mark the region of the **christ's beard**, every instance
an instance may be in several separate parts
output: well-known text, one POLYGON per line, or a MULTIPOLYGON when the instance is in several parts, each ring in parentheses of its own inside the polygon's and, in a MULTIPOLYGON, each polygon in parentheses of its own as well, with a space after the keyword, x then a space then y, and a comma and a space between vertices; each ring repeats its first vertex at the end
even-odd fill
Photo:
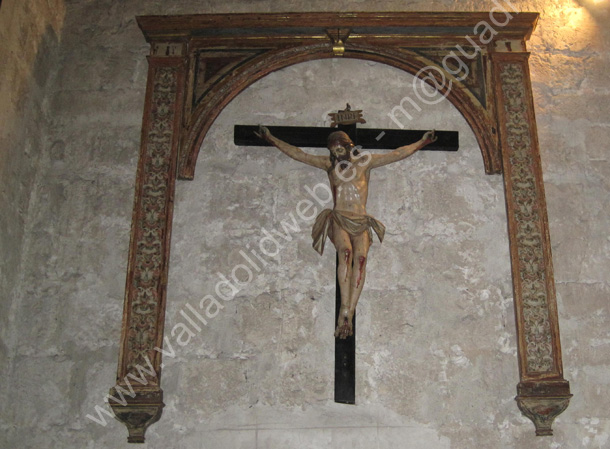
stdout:
POLYGON ((351 154, 348 152, 345 154, 337 157, 337 161, 340 162, 351 162, 351 154))
POLYGON ((343 155, 333 155, 332 162, 333 163, 333 167, 336 167, 338 164, 340 168, 342 170, 348 169, 351 164, 351 153, 347 153, 343 155))
POLYGON ((349 154, 339 158, 334 161, 333 168, 339 167, 338 168, 341 173, 342 172, 349 169, 352 166, 351 157, 349 154))

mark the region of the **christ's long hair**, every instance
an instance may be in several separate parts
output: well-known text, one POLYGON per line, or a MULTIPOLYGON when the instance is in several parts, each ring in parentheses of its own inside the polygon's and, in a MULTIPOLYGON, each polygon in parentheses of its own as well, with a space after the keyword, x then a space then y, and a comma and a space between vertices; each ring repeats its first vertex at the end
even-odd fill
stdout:
POLYGON ((358 156, 359 152, 354 146, 353 142, 350 138, 345 132, 341 131, 336 131, 331 133, 328 137, 327 142, 327 146, 330 152, 330 158, 331 166, 334 168, 336 164, 337 160, 336 156, 330 150, 333 146, 338 144, 342 146, 347 145, 350 147, 350 156, 358 156))

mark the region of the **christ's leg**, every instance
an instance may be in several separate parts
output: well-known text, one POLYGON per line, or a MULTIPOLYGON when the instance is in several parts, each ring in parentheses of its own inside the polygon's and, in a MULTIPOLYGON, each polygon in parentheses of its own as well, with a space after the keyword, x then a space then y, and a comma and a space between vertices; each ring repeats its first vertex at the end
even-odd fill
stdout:
POLYGON ((335 336, 343 339, 353 334, 352 327, 352 318, 353 314, 349 314, 350 286, 352 275, 352 264, 353 260, 352 253, 352 245, 348 233, 335 223, 333 223, 332 236, 332 241, 338 253, 338 257, 337 276, 340 288, 341 304, 335 336))
POLYGON ((349 317, 351 322, 353 316, 365 281, 368 252, 370 245, 370 237, 368 232, 364 232, 355 237, 352 237, 353 253, 353 265, 352 276, 350 282, 349 317))

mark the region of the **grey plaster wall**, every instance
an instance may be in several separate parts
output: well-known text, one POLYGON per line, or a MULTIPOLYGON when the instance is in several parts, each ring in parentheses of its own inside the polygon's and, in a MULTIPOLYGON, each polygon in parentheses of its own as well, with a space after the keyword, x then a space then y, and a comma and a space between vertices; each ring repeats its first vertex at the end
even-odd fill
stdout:
MULTIPOLYGON (((553 247, 566 375, 575 395, 568 410, 556 421, 554 437, 535 438, 532 423, 521 416, 513 399, 518 379, 502 178, 484 175, 481 155, 470 128, 448 102, 427 106, 402 123, 413 129, 454 129, 460 132, 461 150, 456 154, 423 153, 372 174, 369 211, 387 225, 386 241, 371 248, 369 274, 358 312, 357 406, 344 406, 332 402, 334 256, 330 250, 321 258, 310 248, 310 221, 298 218, 296 203, 311 197, 304 188, 325 181, 325 174, 297 163, 270 149, 239 148, 231 144, 233 124, 323 125, 326 113, 346 104, 364 109, 368 127, 397 127, 386 114, 411 92, 412 77, 395 69, 364 61, 330 60, 305 63, 275 73, 251 86, 222 112, 204 141, 194 181, 178 183, 165 331, 176 356, 166 357, 163 382, 166 406, 161 421, 148 430, 146 447, 156 448, 397 447, 417 448, 605 448, 610 434, 607 275, 610 264, 607 143, 610 139, 609 62, 606 6, 555 1, 512 2, 520 9, 543 14, 529 47, 553 247), (222 301, 218 315, 192 337, 179 334, 183 308, 215 293, 220 274, 228 276, 244 259, 240 252, 257 248, 265 231, 280 231, 292 213, 300 226, 278 252, 230 301, 222 301)), ((124 426, 105 415, 105 427, 86 417, 108 407, 102 402, 115 377, 133 192, 146 73, 147 47, 133 19, 138 14, 312 10, 488 10, 495 5, 490 1, 364 2, 294 2, 94 1, 69 1, 59 49, 58 77, 40 93, 48 99, 48 111, 25 222, 23 245, 7 246, 6 257, 21 262, 12 313, 6 356, 10 373, 3 375, 2 448, 77 448, 128 447, 124 426)), ((13 189, 20 179, 13 175, 7 183, 13 189)))
MULTIPOLYGON (((59 36, 61 32, 65 11, 63 0, 50 0, 46 2, 5 0, 0 10, 0 253, 0 376, 0 390, 4 399, 10 387, 8 380, 12 368, 13 356, 17 338, 14 326, 18 312, 21 295, 23 267, 22 249, 34 231, 27 219, 31 205, 30 201, 36 180, 45 169, 39 165, 40 157, 46 146, 46 136, 49 108, 49 88, 57 71, 59 36)), ((7 414, 10 406, 2 401, 1 409, 6 411, 0 420, 0 433, 11 424, 7 414)))

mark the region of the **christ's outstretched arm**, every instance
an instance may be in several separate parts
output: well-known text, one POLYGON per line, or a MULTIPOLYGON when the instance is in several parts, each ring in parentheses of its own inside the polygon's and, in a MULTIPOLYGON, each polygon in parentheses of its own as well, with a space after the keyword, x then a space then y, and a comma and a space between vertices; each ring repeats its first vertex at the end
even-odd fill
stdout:
POLYGON ((258 137, 272 144, 285 154, 298 161, 321 169, 327 170, 331 167, 330 158, 326 156, 319 156, 308 154, 299 148, 289 144, 273 136, 267 127, 259 126, 258 132, 254 132, 258 137))
POLYGON ((378 154, 372 155, 372 158, 370 162, 370 168, 375 168, 405 159, 420 149, 437 140, 434 130, 425 133, 421 140, 412 144, 400 147, 393 151, 385 154, 378 154))

